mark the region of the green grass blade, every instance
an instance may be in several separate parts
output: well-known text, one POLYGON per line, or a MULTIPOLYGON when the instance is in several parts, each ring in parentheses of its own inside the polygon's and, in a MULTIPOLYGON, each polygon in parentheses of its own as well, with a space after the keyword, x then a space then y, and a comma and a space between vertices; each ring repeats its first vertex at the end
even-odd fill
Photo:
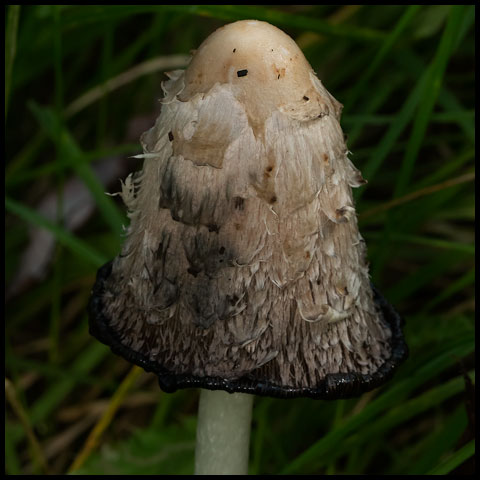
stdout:
MULTIPOLYGON (((55 248, 53 267, 53 286, 51 294, 50 322, 49 335, 49 358, 52 363, 57 363, 60 355, 60 334, 61 312, 61 290, 64 258, 63 251, 61 244, 57 244, 55 248)), ((55 85, 55 109, 59 118, 63 110, 64 94, 64 85, 62 59, 62 50, 61 27, 60 22, 61 6, 57 5, 52 8, 53 46, 53 58, 55 85)), ((63 228, 64 220, 64 188, 65 178, 64 171, 60 168, 56 173, 55 177, 57 194, 56 199, 56 223, 63 228)), ((61 139, 61 129, 57 129, 58 136, 55 141, 57 158, 63 158, 63 151, 61 139)))
POLYGON ((473 268, 457 280, 453 282, 445 289, 429 302, 425 306, 420 313, 423 314, 429 312, 433 308, 458 292, 474 284, 475 282, 475 269, 473 268))
POLYGON ((463 193, 467 188, 471 190, 471 182, 467 183, 460 183, 438 191, 430 195, 423 198, 421 202, 417 203, 417 209, 409 209, 407 205, 398 208, 398 212, 391 211, 398 232, 420 232, 426 222, 431 220, 440 219, 450 206, 452 202, 456 202, 463 197, 463 193))
MULTIPOLYGON (((425 71, 417 82, 414 88, 398 113, 394 122, 392 123, 368 161, 362 169, 362 173, 364 178, 371 182, 387 157, 393 148, 397 140, 412 118, 419 102, 421 100, 428 77, 425 71)), ((358 202, 365 189, 355 190, 354 195, 358 202)))
MULTIPOLYGON (((398 79, 393 79, 390 81, 382 83, 376 91, 376 95, 368 96, 362 106, 362 110, 365 114, 370 115, 372 114, 382 107, 388 99, 394 90, 398 87, 399 81, 398 79)), ((360 118, 354 124, 351 129, 345 130, 348 138, 347 143, 349 147, 355 146, 356 143, 360 137, 363 130, 366 124, 365 120, 360 118)), ((346 116, 344 119, 342 116, 342 123, 347 123, 347 119, 352 116, 346 116)), ((358 156, 358 151, 356 151, 354 156, 358 156)))
POLYGON ((416 416, 425 411, 430 410, 444 402, 453 396, 463 392, 465 383, 464 377, 461 375, 427 391, 418 396, 408 400, 393 408, 388 410, 384 415, 376 419, 372 425, 367 427, 368 436, 374 437, 382 434, 400 424, 416 416))
POLYGON ((391 388, 369 404, 358 414, 349 418, 336 429, 329 432, 312 445, 289 464, 281 470, 280 474, 289 474, 302 472, 308 466, 316 465, 317 459, 326 455, 329 451, 333 450, 350 434, 364 425, 378 417, 380 413, 402 401, 413 390, 438 374, 457 359, 471 352, 474 346, 474 339, 469 336, 467 338, 461 339, 459 343, 437 355, 429 362, 416 370, 410 377, 398 382, 391 388))
POLYGON ((469 147, 466 151, 459 153, 457 158, 453 159, 430 174, 412 186, 412 191, 418 190, 427 186, 436 184, 446 179, 451 179, 457 171, 458 173, 464 165, 475 158, 475 150, 469 147))
MULTIPOLYGON (((36 425, 37 423, 46 419, 63 401, 68 394, 77 386, 77 379, 71 377, 54 382, 50 388, 46 390, 44 394, 39 396, 36 402, 31 408, 31 417, 32 425, 36 425)), ((109 354, 110 350, 102 344, 92 341, 89 347, 83 350, 78 356, 68 370, 75 371, 77 375, 86 374, 92 370, 109 354)))
POLYGON ((134 365, 130 370, 126 377, 122 381, 110 399, 109 405, 89 435, 82 449, 77 455, 67 472, 70 473, 81 468, 93 452, 98 448, 100 441, 102 435, 112 422, 118 410, 122 405, 128 392, 133 388, 137 380, 144 372, 141 367, 134 365))
POLYGON ((392 470, 400 474, 411 475, 423 475, 440 464, 440 459, 444 456, 445 452, 452 451, 459 440, 467 425, 467 418, 465 408, 462 404, 452 415, 434 429, 432 433, 418 443, 414 444, 411 448, 406 457, 399 460, 392 470))
POLYGON ((63 109, 63 96, 64 86, 62 64, 62 43, 60 11, 61 7, 62 6, 56 5, 53 8, 53 57, 55 80, 55 107, 58 115, 60 115, 63 109))
MULTIPOLYGON (((342 118, 342 122, 348 126, 352 124, 356 124, 360 123, 370 125, 379 125, 381 126, 391 124, 395 119, 395 115, 359 114, 361 115, 346 115, 342 118)), ((449 111, 444 113, 432 114, 430 121, 436 123, 455 123, 460 119, 465 119, 472 123, 476 113, 472 110, 461 110, 456 112, 449 111)))
POLYGON ((102 48, 102 53, 100 73, 100 85, 103 91, 103 94, 99 102, 98 107, 97 134, 97 144, 99 148, 103 146, 102 144, 107 137, 107 128, 109 100, 108 90, 106 87, 107 80, 113 76, 112 71, 112 59, 114 36, 115 31, 113 26, 107 25, 102 48))
POLYGON ((426 286, 434 282, 443 274, 453 267, 461 258, 465 258, 464 255, 449 251, 439 254, 422 265, 413 272, 400 279, 390 288, 386 290, 385 294, 389 300, 394 304, 406 299, 418 292, 426 286))
POLYGON ((458 31, 453 48, 456 49, 458 48, 471 28, 475 23, 475 15, 476 5, 467 5, 461 23, 458 27, 458 31))
POLYGON ((21 468, 21 463, 17 453, 17 450, 15 444, 12 440, 14 429, 12 422, 7 418, 5 420, 5 473, 8 475, 19 475, 22 473, 21 468))
POLYGON ((463 18, 465 11, 463 6, 452 6, 445 29, 434 59, 428 69, 428 76, 422 94, 422 100, 412 128, 412 131, 403 162, 399 177, 394 190, 394 197, 402 196, 407 189, 413 169, 421 147, 430 118, 432 112, 442 85, 444 73, 450 58, 453 52, 453 48, 458 32, 458 28, 463 18))
POLYGON ((33 210, 7 197, 5 199, 5 206, 7 210, 29 223, 48 230, 53 234, 57 241, 95 267, 98 268, 108 261, 104 256, 69 232, 55 224, 33 210))
POLYGON ((400 208, 396 211, 390 211, 387 219, 386 226, 377 246, 372 271, 372 277, 376 283, 381 284, 381 274, 391 254, 391 246, 394 241, 401 239, 404 241, 416 243, 430 244, 436 248, 445 248, 459 252, 474 254, 475 252, 474 246, 464 243, 439 239, 434 239, 433 243, 426 239, 412 234, 395 232, 404 232, 415 231, 420 228, 425 221, 432 218, 434 212, 438 214, 441 211, 442 205, 448 205, 448 202, 458 197, 460 190, 465 183, 436 192, 436 193, 424 198, 421 204, 421 208, 414 209, 400 208), (408 211, 408 215, 405 215, 404 211, 408 211))
POLYGON ((352 106, 367 87, 369 82, 387 55, 392 49, 396 42, 418 12, 422 5, 410 5, 405 11, 391 32, 381 44, 379 51, 368 65, 367 69, 358 81, 356 81, 353 87, 350 91, 344 103, 344 108, 346 112, 350 111, 352 106))
MULTIPOLYGON (((416 235, 394 233, 389 239, 394 242, 411 243, 437 248, 452 250, 467 253, 474 255, 475 253, 475 245, 444 240, 439 238, 435 238, 416 235)), ((379 235, 369 233, 369 234, 364 235, 369 238, 379 238, 379 235)))
POLYGON ((224 5, 220 6, 216 5, 202 5, 182 8, 180 10, 199 15, 212 17, 227 21, 232 21, 248 19, 254 19, 268 22, 280 26, 300 29, 331 36, 354 39, 363 41, 384 40, 385 34, 376 30, 349 25, 333 24, 319 19, 297 14, 282 12, 276 9, 250 5, 224 5))
POLYGON ((445 475, 449 473, 468 459, 475 454, 475 440, 472 440, 456 452, 446 461, 428 472, 427 475, 445 475))
MULTIPOLYGON (((462 392, 464 388, 464 380, 463 376, 459 376, 451 380, 431 389, 388 410, 382 415, 378 416, 372 423, 362 427, 362 434, 354 434, 340 444, 325 456, 322 463, 328 463, 342 456, 355 449, 364 447, 365 438, 382 438, 388 435, 388 432, 398 426, 427 411, 432 410, 452 397, 462 392)), ((381 441, 377 446, 384 447, 381 441)))
POLYGON ((155 13, 161 11, 169 11, 194 15, 210 17, 226 21, 233 21, 245 19, 254 19, 268 22, 281 27, 296 28, 326 35, 365 41, 377 41, 385 39, 385 34, 376 30, 348 25, 335 25, 320 19, 297 14, 293 14, 262 6, 244 5, 141 5, 117 6, 104 6, 96 5, 86 9, 71 9, 63 15, 63 24, 65 28, 72 28, 87 23, 101 22, 120 18, 142 13, 155 13))
POLYGON ((30 105, 32 111, 40 124, 49 135, 54 142, 58 140, 60 143, 59 148, 63 153, 64 157, 63 160, 68 161, 71 167, 79 176, 85 184, 91 193, 105 221, 111 228, 114 234, 119 237, 122 231, 122 227, 125 221, 125 217, 121 214, 112 199, 105 194, 104 189, 89 165, 85 160, 82 152, 71 135, 51 109, 43 108, 32 102, 30 105))
POLYGON ((11 88, 13 66, 16 53, 18 23, 20 14, 20 5, 9 5, 8 12, 6 29, 5 40, 5 120, 7 117, 9 100, 11 88))
MULTIPOLYGON (((61 170, 71 170, 71 161, 60 159, 54 163, 48 163, 37 168, 28 168, 27 170, 14 173, 5 179, 5 184, 8 189, 39 178, 43 176, 54 174, 61 170)), ((94 160, 103 159, 108 157, 125 155, 126 156, 131 156, 139 153, 140 148, 138 144, 125 144, 107 148, 103 148, 83 153, 83 161, 89 163, 94 160)))
MULTIPOLYGON (((443 89, 439 95, 439 102, 442 107, 447 112, 451 114, 456 113, 461 113, 466 112, 464 108, 458 100, 449 90, 443 89)), ((462 129, 471 143, 475 143, 475 121, 466 116, 458 115, 455 119, 462 129)))
MULTIPOLYGON (((417 107, 421 102, 423 106, 415 121, 414 128, 415 135, 410 138, 401 171, 395 189, 395 196, 399 196, 405 189, 410 177, 418 151, 423 140, 425 131, 433 106, 438 95, 446 65, 452 51, 454 42, 458 39, 458 32, 453 31, 463 18, 464 10, 460 7, 453 7, 453 13, 449 15, 449 20, 444 32, 443 39, 439 46, 435 57, 428 69, 426 69, 420 78, 392 124, 369 160, 362 170, 364 178, 371 181, 392 149, 396 141, 412 118, 417 107), (433 92, 428 91, 433 88, 433 92)), ((355 197, 358 202, 365 189, 355 191, 355 197)))
MULTIPOLYGON (((46 420, 64 400, 67 395, 76 387, 77 383, 76 378, 68 378, 54 382, 50 388, 37 398, 35 403, 30 410, 30 420, 33 428, 39 423, 46 420)), ((95 342, 81 352, 74 361, 71 367, 64 367, 75 371, 79 375, 89 372, 97 366, 105 357, 109 353, 109 349, 102 344, 95 342)), ((21 441, 24 435, 24 431, 15 429, 12 433, 11 437, 11 441, 15 443, 21 441)))
MULTIPOLYGON (((413 78, 417 76, 419 71, 424 71, 427 67, 424 61, 414 52, 408 49, 404 49, 401 56, 397 56, 398 66, 413 78)), ((458 99, 446 85, 443 85, 438 98, 439 103, 446 112, 458 112, 466 110, 458 99)), ((457 120, 459 126, 470 141, 473 143, 475 142, 475 123, 464 118, 460 117, 457 120)), ((461 35, 459 34, 456 39, 457 42, 462 39, 461 35)), ((468 18, 468 13, 464 16, 468 18)))

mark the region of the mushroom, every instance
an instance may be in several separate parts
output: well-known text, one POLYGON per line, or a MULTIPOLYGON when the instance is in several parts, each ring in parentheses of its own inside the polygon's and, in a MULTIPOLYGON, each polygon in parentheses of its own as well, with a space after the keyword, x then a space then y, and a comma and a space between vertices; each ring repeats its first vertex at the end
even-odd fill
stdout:
MULTIPOLYGON (((217 392, 225 402, 230 396, 251 405, 251 394, 288 398, 303 396, 321 399, 336 399, 359 395, 384 383, 407 354, 399 316, 370 283, 364 241, 359 234, 351 189, 366 183, 350 161, 339 121, 342 107, 323 86, 295 42, 281 30, 265 22, 249 20, 226 25, 209 36, 196 51, 186 71, 169 72, 160 116, 153 127, 142 135, 144 170, 127 178, 121 191, 131 221, 120 255, 99 270, 89 307, 91 333, 126 359, 158 375, 160 387, 168 393, 188 386, 236 393, 236 397, 217 392)), ((218 404, 212 410, 220 417, 218 404)))

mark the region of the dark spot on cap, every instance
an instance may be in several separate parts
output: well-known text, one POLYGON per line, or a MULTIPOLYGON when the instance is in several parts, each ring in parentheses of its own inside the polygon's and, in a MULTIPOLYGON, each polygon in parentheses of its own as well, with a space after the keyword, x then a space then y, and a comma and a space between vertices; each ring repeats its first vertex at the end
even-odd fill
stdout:
POLYGON ((174 136, 171 130, 168 134, 169 141, 173 141, 174 140, 174 136))
POLYGON ((270 198, 269 202, 273 204, 274 203, 277 201, 277 197, 274 195, 270 198))
POLYGON ((272 166, 268 166, 266 169, 267 172, 271 172, 273 169, 273 167, 272 166))
POLYGON ((247 75, 248 74, 248 70, 246 69, 242 70, 237 71, 237 77, 243 77, 247 75))
POLYGON ((234 48, 233 51, 234 54, 236 52, 236 48, 234 48))
POLYGON ((214 224, 210 224, 206 226, 208 227, 209 232, 213 232, 217 233, 219 232, 219 228, 218 225, 214 224))
POLYGON ((219 249, 219 254, 224 254, 225 252, 225 247, 223 246, 222 245, 219 249))
POLYGON ((277 79, 280 79, 280 74, 278 74, 277 79))
POLYGON ((244 210, 245 199, 239 196, 233 198, 234 203, 234 207, 239 210, 244 210))
POLYGON ((200 270, 196 268, 193 267, 189 267, 187 270, 187 272, 195 277, 197 277, 198 273, 200 273, 200 270))
POLYGON ((303 100, 308 101, 309 101, 309 97, 305 96, 303 96, 303 100))
POLYGON ((328 163, 329 159, 329 156, 325 153, 324 152, 323 157, 324 162, 328 163))
POLYGON ((234 295, 231 297, 227 295, 227 298, 231 306, 233 306, 239 301, 239 297, 236 295, 234 295))

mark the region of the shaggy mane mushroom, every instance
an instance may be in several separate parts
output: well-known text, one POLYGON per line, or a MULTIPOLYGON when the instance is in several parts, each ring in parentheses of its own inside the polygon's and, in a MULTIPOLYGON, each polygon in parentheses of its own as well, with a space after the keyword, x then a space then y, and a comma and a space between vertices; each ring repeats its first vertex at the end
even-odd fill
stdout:
POLYGON ((399 317, 369 281, 365 244, 358 230, 351 188, 366 183, 350 161, 339 120, 342 106, 326 90, 294 41, 278 28, 260 21, 241 21, 219 28, 200 45, 186 71, 172 71, 163 86, 165 94, 161 113, 153 127, 142 136, 144 164, 141 172, 127 178, 121 190, 131 221, 121 254, 99 271, 90 305, 90 328, 93 335, 127 359, 158 375, 160 387, 168 393, 188 386, 282 397, 342 398, 357 395, 383 383, 407 354, 399 317))

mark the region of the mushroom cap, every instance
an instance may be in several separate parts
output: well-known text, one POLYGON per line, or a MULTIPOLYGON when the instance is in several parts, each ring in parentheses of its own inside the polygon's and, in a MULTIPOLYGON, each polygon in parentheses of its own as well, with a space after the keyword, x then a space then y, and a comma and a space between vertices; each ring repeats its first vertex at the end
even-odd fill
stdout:
POLYGON ((205 40, 196 51, 185 74, 185 88, 179 96, 180 101, 188 101, 196 94, 208 92, 216 84, 231 84, 234 90, 236 98, 243 104, 252 123, 261 124, 277 109, 295 114, 298 108, 298 102, 303 107, 300 117, 314 118, 329 109, 339 118, 342 106, 324 89, 304 55, 293 39, 281 30, 266 22, 254 20, 244 20, 226 25, 218 29, 205 40))
POLYGON ((266 22, 254 20, 243 20, 220 27, 205 40, 195 52, 186 75, 186 85, 193 92, 206 92, 216 83, 234 83, 244 88, 253 86, 269 90, 273 87, 288 94, 288 89, 303 89, 309 82, 309 73, 313 72, 302 52, 292 38, 276 27, 266 22), (237 71, 249 70, 246 79, 240 80, 237 71), (280 78, 283 82, 277 82, 280 78))
POLYGON ((391 378, 397 368, 408 356, 408 349, 403 336, 402 328, 404 324, 403 319, 376 288, 372 285, 375 303, 386 323, 392 332, 391 345, 391 357, 377 370, 368 374, 362 374, 358 372, 327 374, 325 379, 312 386, 295 387, 279 384, 266 378, 260 381, 254 376, 248 374, 233 378, 209 375, 198 375, 191 373, 176 373, 170 370, 138 349, 132 348, 124 343, 111 324, 111 319, 107 316, 103 298, 108 291, 108 281, 112 271, 112 262, 108 262, 98 270, 97 277, 88 306, 90 334, 111 348, 112 352, 141 367, 146 371, 157 375, 160 388, 167 393, 173 393, 182 388, 203 388, 211 390, 223 390, 230 393, 239 392, 284 399, 306 397, 314 399, 335 400, 355 397, 382 385, 391 378))
POLYGON ((358 231, 351 189, 364 183, 359 171, 350 162, 339 120, 341 105, 326 91, 292 38, 268 23, 249 20, 231 24, 217 30, 199 47, 186 71, 171 72, 165 85, 162 111, 154 126, 141 137, 145 159, 142 171, 126 179, 121 192, 132 219, 120 255, 99 270, 89 305, 90 332, 119 355, 158 375, 161 388, 169 392, 190 386, 284 397, 304 396, 329 399, 354 396, 384 383, 407 354, 399 316, 369 282, 365 245, 358 231))

